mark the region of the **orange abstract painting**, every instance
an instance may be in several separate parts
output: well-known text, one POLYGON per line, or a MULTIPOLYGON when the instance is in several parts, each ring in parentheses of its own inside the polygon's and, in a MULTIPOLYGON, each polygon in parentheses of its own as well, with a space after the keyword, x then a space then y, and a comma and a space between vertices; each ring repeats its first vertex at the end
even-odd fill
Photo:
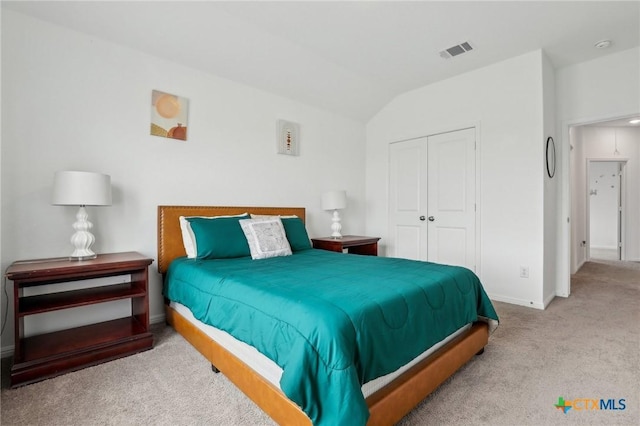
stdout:
POLYGON ((187 136, 188 99, 159 91, 153 90, 152 95, 151 124, 151 135, 182 140, 187 141, 187 136))

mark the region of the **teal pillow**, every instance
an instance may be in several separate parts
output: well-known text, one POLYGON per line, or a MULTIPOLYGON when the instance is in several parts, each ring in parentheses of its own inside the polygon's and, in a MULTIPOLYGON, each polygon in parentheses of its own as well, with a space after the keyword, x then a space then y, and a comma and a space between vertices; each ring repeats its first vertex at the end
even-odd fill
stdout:
POLYGON ((304 224, 300 218, 297 217, 293 218, 281 218, 288 241, 293 252, 302 250, 311 249, 311 244, 304 224))
POLYGON ((248 243, 239 222, 242 219, 249 219, 249 214, 244 216, 226 217, 221 217, 213 219, 207 218, 192 217, 187 219, 195 236, 197 249, 196 258, 201 259, 232 258, 250 256, 250 251, 248 243))

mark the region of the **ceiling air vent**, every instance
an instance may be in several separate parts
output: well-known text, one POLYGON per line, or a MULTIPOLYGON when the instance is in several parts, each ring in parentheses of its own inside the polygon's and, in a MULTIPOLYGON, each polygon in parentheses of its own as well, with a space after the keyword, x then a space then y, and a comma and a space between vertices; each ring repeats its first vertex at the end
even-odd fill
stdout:
POLYGON ((445 59, 451 58, 473 50, 473 48, 468 41, 451 47, 441 51, 440 56, 445 59))

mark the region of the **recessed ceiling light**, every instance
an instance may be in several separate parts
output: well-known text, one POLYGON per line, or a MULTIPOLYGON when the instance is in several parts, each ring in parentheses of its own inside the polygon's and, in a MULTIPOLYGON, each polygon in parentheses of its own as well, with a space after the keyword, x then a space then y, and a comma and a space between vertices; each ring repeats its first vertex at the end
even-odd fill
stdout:
POLYGON ((628 122, 631 124, 638 124, 640 123, 640 119, 633 119, 628 122))
POLYGON ((594 48, 595 47, 599 49, 605 49, 611 46, 612 42, 609 40, 603 40, 594 44, 594 48))

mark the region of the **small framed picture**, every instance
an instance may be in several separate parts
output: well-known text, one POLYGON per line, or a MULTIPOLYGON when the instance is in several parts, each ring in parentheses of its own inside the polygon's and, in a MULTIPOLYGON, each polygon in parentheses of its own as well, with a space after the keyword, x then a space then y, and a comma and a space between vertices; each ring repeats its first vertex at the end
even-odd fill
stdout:
POLYGON ((277 120, 277 149, 279 154, 298 156, 299 154, 299 124, 283 120, 277 120))
POLYGON ((151 135, 187 141, 188 120, 188 100, 185 98, 156 90, 152 90, 151 105, 151 135))

